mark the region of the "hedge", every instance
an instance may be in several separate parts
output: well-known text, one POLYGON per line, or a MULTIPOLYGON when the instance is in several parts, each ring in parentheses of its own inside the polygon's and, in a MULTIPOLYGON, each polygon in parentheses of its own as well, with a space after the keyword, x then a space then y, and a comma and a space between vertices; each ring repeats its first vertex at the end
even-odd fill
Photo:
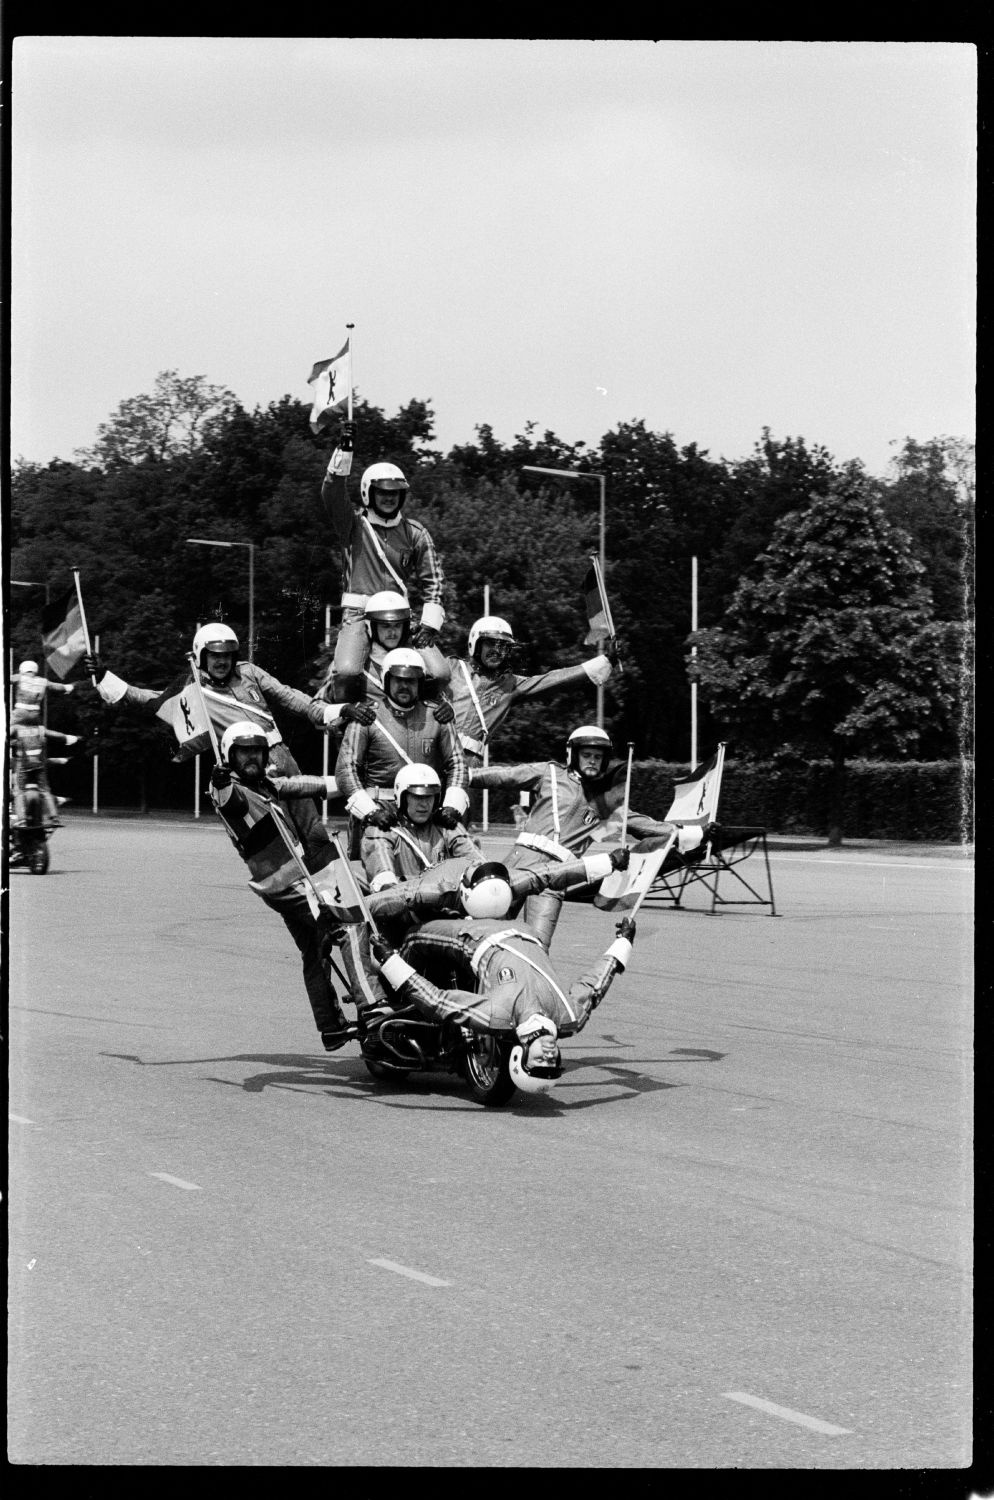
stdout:
MULTIPOLYGON (((951 843, 973 842, 973 762, 879 762, 859 760, 848 765, 843 830, 844 837, 951 843)), ((760 762, 729 759, 725 762, 719 808, 719 822, 765 826, 770 833, 827 838, 831 766, 828 760, 777 768, 760 762)), ((655 760, 633 762, 631 806, 646 815, 663 819, 672 800, 674 782, 690 776, 690 766, 655 760)), ((498 789, 489 793, 488 812, 490 823, 511 823, 519 794, 498 789)), ((483 795, 473 792, 473 817, 480 822, 483 795)))

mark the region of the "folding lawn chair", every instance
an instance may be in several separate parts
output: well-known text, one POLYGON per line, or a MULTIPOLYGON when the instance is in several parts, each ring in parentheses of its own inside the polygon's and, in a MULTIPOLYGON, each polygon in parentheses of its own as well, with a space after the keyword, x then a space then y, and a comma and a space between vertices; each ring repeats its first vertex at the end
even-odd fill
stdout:
POLYGON ((680 909, 686 890, 700 883, 711 896, 710 915, 723 906, 768 906, 771 917, 776 915, 765 828, 749 826, 729 827, 718 823, 718 811, 726 743, 721 742, 711 759, 697 768, 687 780, 674 783, 674 798, 664 820, 682 829, 700 827, 703 835, 701 845, 684 856, 682 866, 660 872, 643 902, 646 907, 665 905, 680 909), (756 851, 762 852, 766 895, 747 879, 740 868, 756 851), (724 891, 718 888, 724 876, 724 891))

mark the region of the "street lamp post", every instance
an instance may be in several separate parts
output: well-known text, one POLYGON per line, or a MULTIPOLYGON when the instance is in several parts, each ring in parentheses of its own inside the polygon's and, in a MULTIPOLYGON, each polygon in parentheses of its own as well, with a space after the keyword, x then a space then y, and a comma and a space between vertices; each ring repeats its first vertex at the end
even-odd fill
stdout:
POLYGON ((248 660, 253 662, 255 641, 254 620, 254 559, 255 543, 237 540, 227 541, 193 538, 186 538, 187 543, 191 544, 225 548, 244 547, 248 549, 249 554, 248 649, 248 660))
MULTIPOLYGON (((601 577, 605 577, 606 547, 606 476, 601 472, 577 470, 568 470, 536 466, 522 466, 523 472, 553 476, 567 480, 586 479, 596 479, 599 483, 599 557, 601 577)), ((604 687, 600 683, 597 687, 597 725, 603 728, 604 714, 604 687)))

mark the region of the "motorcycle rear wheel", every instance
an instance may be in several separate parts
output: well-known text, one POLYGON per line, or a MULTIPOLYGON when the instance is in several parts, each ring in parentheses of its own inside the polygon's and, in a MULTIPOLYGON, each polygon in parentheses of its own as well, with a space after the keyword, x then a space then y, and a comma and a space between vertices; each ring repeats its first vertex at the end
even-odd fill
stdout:
POLYGON ((486 1106, 495 1107, 505 1104, 515 1092, 516 1087, 509 1073, 510 1043, 490 1033, 474 1032, 472 1039, 468 1042, 462 1065, 463 1074, 471 1093, 476 1100, 486 1106))

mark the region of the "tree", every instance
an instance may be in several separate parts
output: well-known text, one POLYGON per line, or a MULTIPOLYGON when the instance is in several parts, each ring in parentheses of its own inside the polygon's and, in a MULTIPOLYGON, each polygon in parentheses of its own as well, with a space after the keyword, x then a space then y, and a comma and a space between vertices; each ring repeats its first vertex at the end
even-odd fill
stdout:
POLYGON ((204 376, 182 377, 174 370, 165 370, 157 375, 153 392, 124 400, 107 423, 99 424, 96 444, 90 449, 79 450, 77 456, 82 463, 107 468, 126 463, 135 464, 191 455, 197 449, 212 425, 238 406, 237 398, 226 388, 208 384, 204 376))
POLYGON ((828 756, 833 767, 829 843, 841 843, 846 763, 857 755, 907 755, 936 720, 948 724, 955 706, 943 676, 944 641, 932 617, 931 600, 906 534, 891 524, 859 465, 850 465, 827 490, 778 522, 768 551, 758 559, 759 577, 743 579, 720 626, 691 636, 699 651, 692 668, 717 718, 741 736, 751 750, 768 755, 828 756))
POLYGON ((882 487, 882 499, 889 518, 910 534, 917 559, 924 564, 932 593, 935 614, 938 619, 962 622, 973 617, 974 603, 973 555, 975 514, 975 449, 966 440, 940 437, 921 444, 908 436, 891 463, 891 477, 882 487))

